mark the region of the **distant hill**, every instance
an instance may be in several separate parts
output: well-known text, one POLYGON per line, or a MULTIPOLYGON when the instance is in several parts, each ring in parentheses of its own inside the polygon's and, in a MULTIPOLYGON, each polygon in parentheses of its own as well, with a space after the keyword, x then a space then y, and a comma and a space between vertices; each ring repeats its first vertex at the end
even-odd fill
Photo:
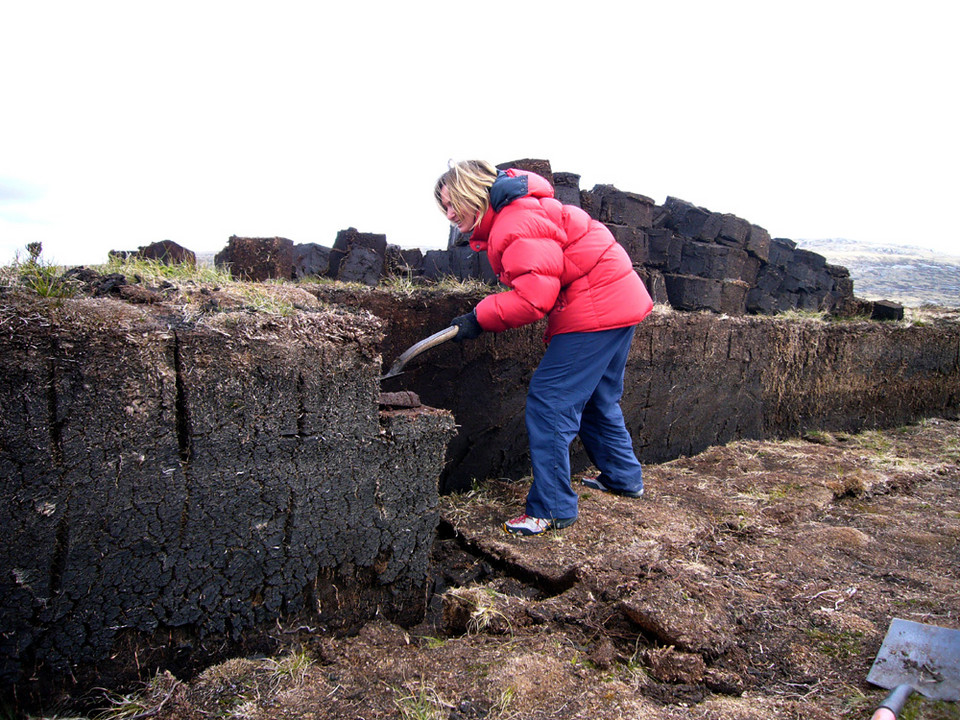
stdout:
POLYGON ((888 299, 912 308, 926 304, 960 308, 960 256, 946 256, 931 250, 919 247, 870 244, 844 239, 797 240, 797 246, 823 255, 829 263, 847 267, 854 281, 854 293, 858 297, 870 300, 888 299))

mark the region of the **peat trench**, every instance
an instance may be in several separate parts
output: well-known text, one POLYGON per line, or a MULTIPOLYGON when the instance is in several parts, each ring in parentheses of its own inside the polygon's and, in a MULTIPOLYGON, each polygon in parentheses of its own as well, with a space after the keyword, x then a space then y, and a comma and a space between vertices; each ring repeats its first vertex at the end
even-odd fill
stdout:
POLYGON ((443 595, 450 589, 463 588, 482 583, 487 584, 497 580, 505 581, 512 595, 529 600, 541 600, 558 595, 572 588, 578 580, 578 573, 573 569, 558 578, 540 574, 485 552, 481 547, 456 531, 449 521, 441 519, 431 555, 431 589, 424 623, 443 629, 443 595))
MULTIPOLYGON (((527 625, 548 626, 557 636, 575 647, 599 670, 609 670, 616 662, 631 662, 639 657, 645 665, 651 665, 652 678, 643 693, 652 700, 667 705, 698 704, 712 692, 737 697, 745 691, 745 685, 763 680, 755 676, 747 680, 712 664, 710 654, 690 654, 676 651, 675 644, 631 622, 613 607, 608 607, 606 622, 599 624, 577 613, 564 613, 565 603, 559 602, 554 610, 544 610, 542 605, 573 589, 581 579, 575 567, 558 576, 537 572, 486 552, 480 545, 456 530, 450 521, 441 518, 431 554, 430 588, 424 620, 415 628, 407 628, 411 635, 429 634, 436 637, 456 638, 474 632, 487 632, 508 637, 524 633, 516 627, 518 618, 527 625), (488 628, 475 627, 473 619, 484 614, 481 603, 492 587, 499 596, 496 609, 486 611, 500 620, 488 628), (467 593, 465 601, 457 598, 450 602, 450 594, 478 587, 475 593, 467 593)), ((584 590, 585 597, 592 599, 592 591, 584 590)))

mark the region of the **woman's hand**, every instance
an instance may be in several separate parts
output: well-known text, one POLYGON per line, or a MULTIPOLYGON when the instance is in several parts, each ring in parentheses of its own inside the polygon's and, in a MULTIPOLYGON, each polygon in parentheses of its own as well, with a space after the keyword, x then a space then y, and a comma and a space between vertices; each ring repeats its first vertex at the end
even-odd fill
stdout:
POLYGON ((475 339, 481 335, 483 330, 477 319, 475 310, 471 312, 457 317, 451 321, 451 325, 458 328, 457 334, 452 338, 454 342, 461 342, 465 340, 475 339))

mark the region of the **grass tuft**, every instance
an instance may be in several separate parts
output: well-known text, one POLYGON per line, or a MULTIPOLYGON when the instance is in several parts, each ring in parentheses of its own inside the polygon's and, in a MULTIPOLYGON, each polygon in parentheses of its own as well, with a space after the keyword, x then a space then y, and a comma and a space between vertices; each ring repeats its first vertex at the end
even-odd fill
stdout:
POLYGON ((257 286, 242 284, 238 286, 240 294, 248 308, 256 312, 276 315, 287 318, 295 313, 295 307, 290 303, 268 292, 257 286))
POLYGON ((71 297, 77 294, 78 289, 75 283, 63 277, 63 269, 52 262, 42 258, 42 247, 40 243, 31 243, 26 247, 30 258, 22 261, 18 252, 11 265, 0 270, 0 285, 8 287, 21 287, 33 292, 41 297, 59 300, 71 297))
POLYGON ((309 670, 313 667, 314 662, 307 652, 301 648, 297 648, 278 659, 268 659, 267 664, 272 674, 272 685, 278 686, 282 684, 291 683, 298 686, 303 683, 309 670))
POLYGON ((453 706, 443 700, 438 691, 430 685, 421 685, 417 688, 405 689, 404 693, 394 701, 402 720, 446 720, 453 706))
POLYGON ((164 281, 180 282, 209 283, 224 285, 234 283, 229 270, 211 265, 186 263, 167 264, 159 260, 132 258, 123 258, 114 255, 105 265, 95 266, 92 269, 102 274, 121 274, 129 281, 137 282, 160 283, 164 281))

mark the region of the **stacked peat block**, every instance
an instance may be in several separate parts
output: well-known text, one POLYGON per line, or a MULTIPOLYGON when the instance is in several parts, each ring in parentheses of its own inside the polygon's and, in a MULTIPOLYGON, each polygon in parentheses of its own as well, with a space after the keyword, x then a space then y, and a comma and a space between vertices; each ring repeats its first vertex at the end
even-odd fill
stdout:
POLYGON ((329 277, 329 272, 332 252, 332 248, 316 243, 295 244, 292 268, 292 279, 300 280, 312 277, 329 277))
POLYGON ((766 230, 732 214, 715 213, 677 198, 668 197, 663 206, 659 208, 650 244, 658 249, 656 260, 664 275, 670 305, 683 310, 703 310, 738 315, 747 312, 747 293, 755 283, 761 266, 767 260, 771 240, 766 230))
POLYGON ((564 204, 582 207, 580 189, 579 190, 580 175, 568 172, 558 172, 553 174, 554 184, 554 194, 557 199, 564 204))
POLYGON ((418 250, 403 250, 396 246, 388 245, 385 234, 359 232, 356 228, 351 227, 338 233, 332 248, 313 243, 294 246, 293 278, 323 277, 375 286, 387 275, 418 271, 422 262, 422 253, 418 250))
POLYGON ((429 250, 424 255, 421 275, 426 279, 434 281, 440 280, 446 277, 451 277, 461 281, 472 279, 478 279, 489 284, 496 284, 498 281, 485 252, 477 253, 467 244, 458 244, 450 247, 446 250, 429 250))
POLYGON ((887 300, 881 300, 870 303, 870 316, 873 320, 896 321, 902 321, 904 318, 904 307, 898 303, 887 300))
POLYGON ((295 244, 286 238, 254 238, 231 236, 226 248, 215 256, 216 266, 227 267, 236 279, 248 280, 326 278, 375 286, 385 277, 399 275, 419 276, 423 274, 424 254, 418 249, 405 249, 387 243, 385 234, 363 233, 352 227, 339 232, 332 247, 314 243, 295 244))
POLYGON ((846 267, 828 264, 823 256, 813 252, 797 248, 796 243, 788 239, 775 238, 770 241, 769 259, 761 267, 755 284, 748 293, 747 308, 752 313, 770 314, 793 309, 828 312, 846 315, 854 312, 853 282, 846 267))
POLYGON ((386 277, 408 277, 418 276, 423 273, 424 261, 424 253, 418 248, 407 249, 396 245, 387 244, 384 271, 386 277))
POLYGON ((610 186, 595 186, 592 191, 582 193, 584 206, 592 216, 604 223, 628 252, 656 302, 666 302, 680 310, 707 310, 720 313, 739 314, 746 312, 746 298, 769 249, 770 237, 763 229, 735 216, 714 213, 669 196, 663 206, 657 206, 651 199, 610 186))
MULTIPOLYGON (((827 264, 823 256, 798 248, 791 240, 773 239, 765 229, 732 214, 714 212, 670 196, 662 206, 656 206, 651 199, 607 185, 597 185, 592 190, 580 192, 580 206, 609 228, 617 240, 627 251, 656 302, 666 302, 680 310, 705 310, 734 315, 750 312, 768 314, 794 309, 848 313, 853 309, 853 283, 846 268, 827 264)), ((568 187, 563 193, 572 195, 568 187)))
POLYGON ((217 266, 228 268, 233 278, 243 280, 258 282, 273 278, 290 278, 292 274, 294 245, 291 240, 279 237, 269 238, 251 238, 230 236, 227 247, 215 256, 214 261, 217 266))
POLYGON ((383 278, 391 276, 418 276, 423 274, 424 256, 420 249, 405 249, 387 243, 385 234, 360 232, 352 227, 338 232, 332 248, 315 243, 310 243, 295 245, 292 272, 292 279, 317 278, 329 278, 347 282, 355 282, 373 286, 378 285, 383 278))
POLYGON ((150 260, 159 262, 167 265, 186 264, 196 266, 196 257, 195 253, 170 240, 163 240, 146 246, 142 246, 136 251, 108 251, 108 258, 124 260, 150 260))
POLYGON ((372 286, 377 285, 382 277, 386 261, 386 235, 371 233, 362 233, 351 227, 338 233, 331 252, 328 273, 329 277, 348 282, 357 282, 372 286))

